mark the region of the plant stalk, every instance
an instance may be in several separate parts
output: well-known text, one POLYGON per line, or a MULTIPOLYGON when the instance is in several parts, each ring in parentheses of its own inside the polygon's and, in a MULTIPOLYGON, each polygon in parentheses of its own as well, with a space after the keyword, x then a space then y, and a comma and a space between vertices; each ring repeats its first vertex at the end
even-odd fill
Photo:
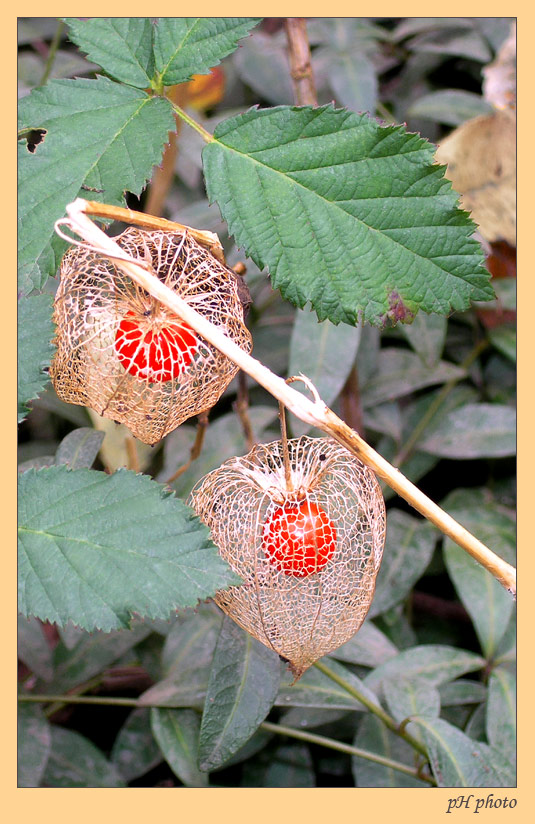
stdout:
POLYGON ((49 78, 61 40, 62 35, 65 25, 63 21, 59 21, 52 41, 50 47, 43 74, 40 81, 39 86, 45 85, 49 78))
POLYGON ((306 19, 301 17, 288 17, 285 22, 290 62, 290 67, 294 90, 294 95, 297 105, 306 105, 317 106, 317 98, 312 69, 310 48, 306 28, 306 19))
POLYGON ((68 220, 59 221, 56 227, 67 226, 78 235, 97 252, 109 258, 135 282, 187 323, 200 335, 246 372, 304 422, 318 428, 339 442, 371 469, 402 497, 490 572, 512 594, 516 594, 516 570, 493 552, 436 504, 371 447, 318 397, 312 401, 294 389, 260 362, 244 351, 223 332, 192 308, 188 303, 156 277, 154 273, 137 263, 91 221, 86 213, 87 201, 80 197, 66 207, 68 220))

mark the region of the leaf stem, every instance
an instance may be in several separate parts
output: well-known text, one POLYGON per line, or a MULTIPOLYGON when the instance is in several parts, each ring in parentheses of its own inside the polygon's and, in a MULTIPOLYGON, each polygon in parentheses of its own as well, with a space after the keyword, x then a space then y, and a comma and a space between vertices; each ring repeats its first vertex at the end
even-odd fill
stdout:
MULTIPOLYGON (((422 775, 417 770, 401 763, 326 737, 267 722, 263 722, 260 727, 270 732, 295 738, 369 760, 421 779, 431 784, 435 784, 434 779, 428 776, 422 775)), ((18 702, 23 703, 49 703, 97 705, 104 706, 142 708, 147 708, 151 707, 169 709, 168 705, 157 703, 143 703, 139 699, 102 696, 97 696, 49 694, 28 694, 18 696, 18 702)))
POLYGON ((43 74, 40 81, 39 85, 42 86, 48 81, 61 40, 63 30, 65 25, 63 21, 59 21, 49 51, 43 74))
POLYGON ((196 121, 192 118, 177 104, 167 98, 171 104, 174 111, 178 116, 192 128, 199 133, 205 142, 209 143, 215 140, 214 136, 205 129, 196 121))
MULTIPOLYGON (((405 443, 399 451, 393 461, 393 465, 399 467, 410 457, 421 436, 434 416, 453 389, 464 376, 460 375, 452 378, 444 385, 435 397, 405 443)), ((487 340, 483 339, 479 341, 459 366, 465 373, 479 355, 487 348, 489 344, 487 340)))
POLYGON ((317 106, 317 98, 312 69, 310 48, 306 28, 306 19, 301 17, 287 17, 285 22, 290 62, 290 67, 294 90, 294 95, 297 105, 308 105, 317 106))
POLYGON ((394 733, 405 740, 409 744, 418 752, 427 758, 427 752, 424 746, 420 742, 404 729, 402 730, 395 720, 380 706, 372 701, 363 693, 357 689, 319 660, 314 663, 315 667, 327 676, 369 709, 369 711, 375 715, 394 733))
POLYGON ((418 769, 410 767, 402 763, 327 737, 281 725, 268 722, 263 722, 259 727, 265 730, 276 734, 283 735, 305 741, 309 743, 316 744, 354 756, 362 757, 362 758, 399 771, 411 776, 422 780, 432 785, 436 786, 436 782, 431 776, 423 775, 418 769))

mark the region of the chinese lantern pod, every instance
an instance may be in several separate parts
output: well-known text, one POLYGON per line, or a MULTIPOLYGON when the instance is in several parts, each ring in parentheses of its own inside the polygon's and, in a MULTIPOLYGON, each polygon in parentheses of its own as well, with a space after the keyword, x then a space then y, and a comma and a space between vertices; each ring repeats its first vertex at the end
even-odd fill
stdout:
POLYGON ((381 489, 373 473, 333 439, 305 437, 288 441, 290 492, 287 485, 282 442, 258 445, 245 457, 231 459, 200 481, 192 492, 190 503, 202 521, 209 527, 220 554, 242 578, 244 584, 216 593, 215 600, 223 611, 250 634, 285 658, 297 679, 317 660, 346 642, 359 629, 371 604, 385 540, 385 508, 381 489))
MULTIPOLYGON (((88 406, 104 416, 127 425, 136 437, 148 444, 154 444, 187 419, 213 407, 239 369, 236 365, 203 339, 188 325, 136 284, 111 261, 91 249, 77 247, 68 251, 62 260, 54 313, 57 349, 50 372, 58 396, 66 402, 88 406)), ((244 324, 237 277, 188 234, 129 228, 115 239, 120 247, 137 262, 150 265, 158 278, 249 353, 252 346, 250 334, 244 324)))

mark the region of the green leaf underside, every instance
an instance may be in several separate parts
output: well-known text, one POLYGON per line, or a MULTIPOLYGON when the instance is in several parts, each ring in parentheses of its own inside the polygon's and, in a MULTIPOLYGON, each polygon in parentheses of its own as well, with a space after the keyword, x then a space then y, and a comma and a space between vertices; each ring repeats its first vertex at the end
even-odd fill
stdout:
POLYGON ((18 367, 17 371, 18 391, 18 422, 22 421, 26 416, 29 410, 28 401, 37 398, 45 388, 49 381, 48 375, 42 368, 49 365, 54 349, 51 340, 54 334, 54 326, 52 322, 52 307, 53 299, 51 295, 42 294, 23 298, 18 302, 18 367))
POLYGON ((108 18, 94 18, 82 20, 76 18, 63 18, 69 27, 69 38, 93 61, 102 67, 108 74, 129 85, 143 89, 148 88, 154 72, 154 59, 152 47, 152 37, 153 27, 149 18, 130 18, 126 17, 108 18))
POLYGON ((22 613, 63 625, 69 620, 85 630, 101 629, 107 631, 126 627, 134 614, 154 618, 168 618, 171 610, 192 605, 237 581, 237 577, 219 556, 208 538, 208 531, 193 515, 191 510, 147 477, 121 470, 111 475, 88 469, 70 470, 61 465, 36 471, 30 470, 19 477, 19 608, 22 613))
POLYGON ((83 193, 82 185, 102 189, 102 193, 87 193, 91 199, 102 200, 111 205, 122 205, 125 190, 139 195, 151 174, 153 166, 159 162, 169 133, 175 126, 171 108, 166 100, 150 97, 142 91, 100 77, 95 80, 80 79, 54 80, 25 97, 19 104, 19 128, 39 128, 47 130, 43 141, 37 145, 33 153, 29 152, 24 141, 19 141, 19 263, 21 267, 31 265, 49 246, 55 221, 64 215, 65 205, 83 193))
POLYGON ((268 714, 278 693, 281 667, 278 655, 266 647, 240 628, 230 618, 225 618, 218 638, 211 670, 201 727, 199 751, 200 766, 204 770, 210 770, 221 766, 245 744, 268 714))
POLYGON ((164 85, 169 86, 189 80, 193 74, 207 74, 212 67, 220 63, 221 59, 235 50, 240 39, 249 33, 250 29, 258 23, 261 18, 234 18, 230 17, 202 18, 183 18, 161 17, 156 23, 154 35, 154 45, 155 67, 164 85))
POLYGON ((404 127, 383 127, 369 117, 327 106, 315 108, 282 106, 267 110, 254 109, 217 125, 213 141, 202 150, 209 201, 216 201, 237 242, 259 266, 269 268, 273 284, 288 300, 302 308, 309 300, 320 318, 354 325, 360 319, 382 326, 389 320, 410 320, 418 310, 443 314, 468 308, 471 300, 490 300, 493 294, 479 245, 471 236, 475 227, 468 214, 456 208, 457 196, 444 176, 444 167, 433 164, 433 146, 417 135, 405 132, 404 127))
POLYGON ((415 724, 422 730, 433 773, 440 787, 508 787, 515 786, 515 778, 514 771, 499 751, 481 742, 473 740, 456 727, 439 718, 421 716, 408 726, 410 732, 415 724))

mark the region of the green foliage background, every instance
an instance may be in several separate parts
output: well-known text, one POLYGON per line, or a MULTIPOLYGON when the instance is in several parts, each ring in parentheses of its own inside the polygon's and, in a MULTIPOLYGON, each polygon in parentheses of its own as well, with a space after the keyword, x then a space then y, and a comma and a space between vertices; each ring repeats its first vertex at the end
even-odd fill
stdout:
MULTIPOLYGON (((53 235, 54 224, 77 195, 143 209, 145 192, 176 122, 164 89, 221 63, 226 83, 223 98, 207 111, 187 111, 214 139, 205 146, 198 132, 183 124, 166 217, 219 233, 230 265, 246 259, 255 356, 280 375, 307 373, 325 400, 407 475, 502 557, 514 564, 515 327, 509 322, 488 330, 478 311, 515 308, 514 280, 490 282, 473 224, 433 159, 433 145, 449 128, 490 109, 481 92, 481 71, 509 34, 509 18, 327 18, 308 21, 319 108, 294 108, 284 30, 255 18, 106 18, 53 20, 22 18, 19 27, 19 224, 20 624, 21 693, 114 695, 113 673, 127 672, 126 688, 139 699, 136 709, 117 711, 114 723, 89 724, 83 707, 51 715, 46 705, 20 704, 19 786, 153 786, 166 779, 180 786, 308 787, 321 786, 515 786, 515 621, 513 601, 488 573, 385 490, 388 507, 387 545, 370 614, 358 634, 293 685, 280 660, 203 600, 237 580, 183 501, 199 477, 248 447, 236 408, 238 384, 233 382, 211 415, 202 454, 169 488, 164 483, 188 460, 196 431, 192 421, 171 433, 144 463, 144 475, 106 466, 105 449, 114 437, 96 429, 86 410, 59 402, 48 384, 47 367, 53 352, 51 313, 58 261, 66 246, 53 235), (396 723, 415 717, 408 727, 428 777, 415 775, 415 749, 380 719, 381 712, 396 723), (60 46, 48 66, 35 42, 56 37, 60 46), (394 760, 409 772, 378 762, 375 755, 394 760)), ((273 399, 247 379, 250 422, 257 441, 277 438, 277 411, 273 399)), ((295 436, 310 430, 301 421, 291 421, 295 436)))

